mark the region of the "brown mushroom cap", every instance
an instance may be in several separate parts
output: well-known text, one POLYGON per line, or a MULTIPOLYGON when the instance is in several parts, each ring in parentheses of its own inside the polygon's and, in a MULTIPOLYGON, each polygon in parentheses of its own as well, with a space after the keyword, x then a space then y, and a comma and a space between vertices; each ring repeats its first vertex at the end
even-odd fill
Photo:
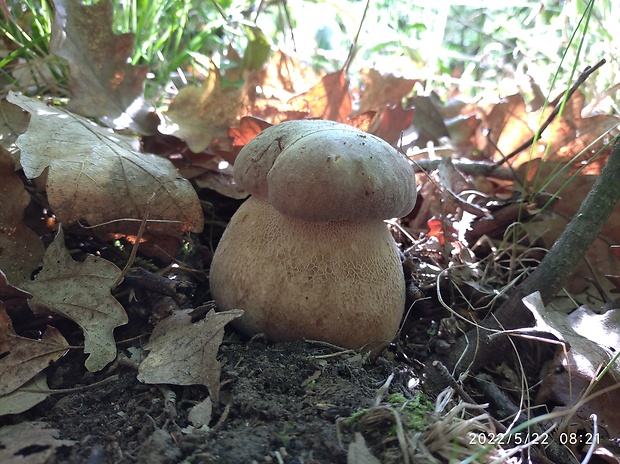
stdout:
POLYGON ((249 193, 268 202, 278 211, 293 218, 317 222, 359 219, 383 219, 405 216, 414 208, 416 197, 415 175, 412 167, 405 156, 399 153, 382 139, 345 124, 320 120, 301 120, 286 122, 270 127, 258 135, 243 148, 237 158, 234 167, 236 182, 249 193))

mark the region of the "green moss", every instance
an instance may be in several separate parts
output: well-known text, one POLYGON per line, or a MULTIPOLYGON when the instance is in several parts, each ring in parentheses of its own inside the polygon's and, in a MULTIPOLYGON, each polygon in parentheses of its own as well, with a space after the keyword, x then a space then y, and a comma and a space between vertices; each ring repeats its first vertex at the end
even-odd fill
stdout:
MULTIPOLYGON (((387 404, 393 409, 399 412, 405 429, 420 431, 426 427, 429 415, 428 413, 434 409, 434 405, 425 394, 419 392, 411 399, 406 398, 405 396, 399 393, 391 394, 386 397, 387 404)), ((356 412, 344 420, 345 425, 350 426, 357 422, 363 416, 371 409, 363 409, 356 412)), ((396 435, 396 425, 389 429, 388 435, 396 435)))
MULTIPOLYGON (((418 392, 412 399, 408 399, 403 395, 399 393, 388 395, 386 399, 388 403, 392 404, 401 414, 404 427, 410 430, 415 430, 420 431, 424 429, 427 424, 428 416, 428 412, 434 410, 434 405, 425 394, 418 392)), ((389 432, 395 432, 395 428, 389 432)))

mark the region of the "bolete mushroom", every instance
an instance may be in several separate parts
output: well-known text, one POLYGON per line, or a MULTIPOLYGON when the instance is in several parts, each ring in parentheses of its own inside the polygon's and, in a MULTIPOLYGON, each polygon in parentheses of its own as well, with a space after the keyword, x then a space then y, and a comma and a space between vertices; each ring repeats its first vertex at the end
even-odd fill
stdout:
POLYGON ((387 344, 395 335, 403 313, 405 301, 405 280, 396 244, 383 219, 406 216, 414 207, 416 196, 414 171, 406 158, 383 140, 347 125, 329 121, 306 120, 285 122, 271 127, 259 134, 242 149, 234 165, 234 176, 237 183, 251 195, 233 216, 223 235, 213 258, 210 273, 211 293, 220 310, 242 308, 245 314, 233 323, 241 331, 250 335, 263 333, 273 341, 310 339, 326 341, 343 347, 376 349, 387 344))

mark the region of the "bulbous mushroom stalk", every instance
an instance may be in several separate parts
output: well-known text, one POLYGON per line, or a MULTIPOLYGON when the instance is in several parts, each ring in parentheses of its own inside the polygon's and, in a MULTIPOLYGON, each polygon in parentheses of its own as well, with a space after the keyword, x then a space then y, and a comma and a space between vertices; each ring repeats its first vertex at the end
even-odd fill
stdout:
POLYGON ((408 214, 415 204, 416 193, 414 172, 407 159, 381 139, 346 125, 328 121, 290 121, 271 127, 261 133, 243 148, 234 165, 235 181, 252 195, 236 212, 224 233, 213 258, 210 274, 211 292, 220 310, 242 308, 245 314, 234 322, 239 330, 250 335, 260 333, 275 341, 303 339, 323 340, 343 347, 377 349, 393 339, 403 313, 405 301, 405 281, 396 245, 383 220, 408 214))

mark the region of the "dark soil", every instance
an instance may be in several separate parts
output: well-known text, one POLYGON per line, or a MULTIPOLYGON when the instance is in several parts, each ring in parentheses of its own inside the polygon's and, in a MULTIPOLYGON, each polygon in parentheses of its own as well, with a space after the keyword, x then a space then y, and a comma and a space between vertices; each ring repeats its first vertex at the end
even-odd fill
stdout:
POLYGON ((397 373, 389 391, 406 392, 403 387, 413 374, 383 357, 365 363, 361 356, 351 352, 338 354, 335 350, 306 343, 266 344, 261 341, 239 342, 234 334, 227 336, 220 350, 222 366, 220 402, 213 409, 213 417, 208 427, 194 428, 188 419, 188 410, 209 395, 205 387, 159 387, 139 383, 135 369, 118 364, 105 372, 95 375, 84 372, 81 355, 64 360, 50 377, 50 386, 55 389, 81 387, 76 392, 52 396, 17 420, 42 420, 60 432, 59 439, 77 441, 74 446, 59 448, 53 462, 66 464, 89 463, 264 463, 273 462, 296 463, 347 463, 347 445, 353 438, 352 431, 339 420, 372 405, 378 390, 392 373, 397 373), (86 385, 114 375, 119 379, 90 389, 86 385), (177 396, 175 401, 169 401, 172 392, 177 396))

